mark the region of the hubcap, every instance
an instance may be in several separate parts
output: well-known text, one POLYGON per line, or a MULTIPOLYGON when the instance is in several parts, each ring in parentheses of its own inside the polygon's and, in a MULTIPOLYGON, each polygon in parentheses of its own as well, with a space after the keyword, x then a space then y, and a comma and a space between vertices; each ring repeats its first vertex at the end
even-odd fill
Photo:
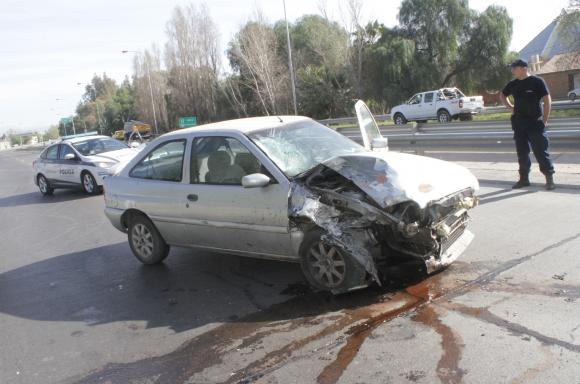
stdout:
POLYGON ((399 115, 396 119, 396 124, 400 124, 398 125, 402 124, 402 119, 399 115))
POLYGON ((145 225, 141 224, 136 224, 133 228, 131 237, 134 248, 139 254, 141 257, 148 258, 152 256, 154 246, 153 239, 152 235, 150 231, 145 225))
POLYGON ((47 184, 45 179, 43 178, 45 177, 40 177, 39 180, 39 187, 41 191, 41 192, 45 193, 47 190, 47 184))
POLYGON ((448 118, 447 114, 441 114, 440 117, 440 121, 443 122, 448 122, 448 118))
POLYGON ((308 257, 308 262, 314 279, 320 284, 329 288, 336 287, 342 283, 346 274, 346 266, 344 258, 338 249, 334 246, 325 244, 321 241, 311 247, 308 257))
POLYGON ((91 192, 93 191, 94 185, 93 187, 93 182, 91 176, 87 174, 85 174, 84 177, 84 186, 86 191, 90 193, 91 192))

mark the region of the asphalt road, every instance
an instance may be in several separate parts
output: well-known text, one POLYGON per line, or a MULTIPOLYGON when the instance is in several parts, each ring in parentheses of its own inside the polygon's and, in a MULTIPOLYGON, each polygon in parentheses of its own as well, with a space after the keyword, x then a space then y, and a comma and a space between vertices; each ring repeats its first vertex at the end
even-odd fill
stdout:
POLYGON ((336 297, 310 292, 304 285, 297 265, 174 249, 164 264, 153 268, 140 265, 131 254, 124 235, 113 229, 103 215, 103 196, 88 197, 77 191, 57 191, 53 197, 43 198, 31 181, 32 153, 23 151, 0 152, 0 383, 336 383, 580 383, 580 198, 580 184, 545 192, 538 183, 525 190, 511 191, 499 171, 482 181, 482 205, 473 211, 471 229, 477 236, 465 255, 446 271, 406 288, 374 288, 336 297))

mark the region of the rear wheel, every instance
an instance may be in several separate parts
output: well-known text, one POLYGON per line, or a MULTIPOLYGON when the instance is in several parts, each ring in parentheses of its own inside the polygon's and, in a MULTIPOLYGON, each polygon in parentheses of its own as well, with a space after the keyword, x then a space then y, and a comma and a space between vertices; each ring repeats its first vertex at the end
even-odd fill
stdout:
POLYGON ((441 123, 447 123, 451 121, 451 117, 448 111, 446 110, 441 110, 437 112, 438 121, 441 123))
POLYGON ((100 190, 97 184, 95 179, 90 172, 86 171, 82 173, 81 177, 82 187, 84 192, 88 194, 96 194, 101 191, 100 190))
POLYGON ((42 195, 47 196, 51 195, 53 194, 54 190, 51 186, 46 178, 42 175, 38 175, 38 178, 37 178, 39 189, 42 195))
POLYGON ((343 250, 336 246, 327 242, 322 239, 324 232, 319 229, 315 229, 306 234, 305 238, 301 247, 301 265, 303 274, 310 285, 318 289, 326 291, 344 292, 354 287, 360 286, 365 284, 366 273, 361 265, 343 250))
POLYGON ((393 118, 396 125, 402 125, 407 123, 407 121, 405 117, 400 113, 396 113, 393 118))
POLYGON ((166 243, 152 222, 147 217, 140 215, 131 217, 128 229, 128 240, 132 251, 136 258, 144 264, 151 265, 161 263, 168 255, 170 248, 166 243))

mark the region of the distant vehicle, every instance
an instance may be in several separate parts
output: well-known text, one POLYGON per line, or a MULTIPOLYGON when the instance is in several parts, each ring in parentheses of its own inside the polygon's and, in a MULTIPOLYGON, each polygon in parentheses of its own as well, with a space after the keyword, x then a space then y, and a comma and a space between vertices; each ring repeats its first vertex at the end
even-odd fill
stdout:
POLYGON ((138 121, 132 121, 125 122, 123 130, 122 140, 128 141, 133 140, 133 136, 137 136, 140 140, 148 138, 151 136, 152 130, 151 126, 149 124, 138 121))
POLYGON ((286 116, 239 119, 174 131, 154 140, 118 173, 105 179, 105 212, 114 227, 127 234, 132 253, 144 264, 157 264, 164 260, 172 246, 197 248, 245 256, 299 262, 308 282, 317 289, 339 293, 366 286, 373 281, 379 281, 378 267, 401 261, 417 263, 419 271, 432 273, 450 264, 464 251, 474 236, 467 230, 469 210, 477 204, 478 181, 466 168, 437 159, 388 151, 388 140, 382 137, 373 117, 363 101, 358 101, 355 107, 365 147, 306 117, 286 116))
POLYGON ((575 100, 579 95, 580 97, 580 88, 576 88, 568 92, 568 97, 571 101, 575 101, 575 100))
POLYGON ((456 119, 463 121, 472 120, 472 116, 484 110, 483 96, 473 96, 467 97, 458 88, 442 88, 442 89, 419 93, 415 94, 404 104, 393 107, 390 113, 395 124, 405 124, 409 121, 425 122, 429 120, 437 120, 441 123, 446 123, 456 119))
POLYGON ((102 136, 92 133, 64 137, 62 141, 47 147, 33 163, 34 175, 34 181, 43 195, 51 195, 56 188, 76 188, 80 187, 88 194, 94 194, 99 193, 105 177, 112 175, 118 168, 132 159, 139 151, 107 136, 102 136))

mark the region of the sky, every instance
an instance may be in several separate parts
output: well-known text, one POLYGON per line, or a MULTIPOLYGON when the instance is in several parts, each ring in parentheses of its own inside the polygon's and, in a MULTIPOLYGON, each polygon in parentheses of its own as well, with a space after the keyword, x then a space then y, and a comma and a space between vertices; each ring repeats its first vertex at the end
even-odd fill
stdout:
MULTIPOLYGON (((122 54, 122 50, 144 50, 154 43, 162 47, 166 40, 166 25, 175 6, 202 3, 198 0, 0 0, 0 134, 11 129, 18 132, 31 131, 44 131, 61 117, 72 115, 86 85, 95 74, 105 73, 119 82, 132 72, 132 53, 122 54)), ((514 20, 514 30, 511 49, 518 51, 555 18, 567 4, 569 0, 469 0, 470 7, 482 12, 491 4, 503 5, 514 20)), ((225 51, 227 44, 235 33, 251 16, 258 7, 270 22, 284 18, 282 0, 205 0, 220 31, 221 49, 225 51)), ((388 26, 396 25, 400 0, 363 0, 363 22, 377 20, 388 26)), ((288 19, 293 21, 305 14, 319 13, 319 0, 286 0, 288 19)), ((342 23, 341 3, 344 10, 344 0, 322 0, 326 5, 330 17, 342 23)))

